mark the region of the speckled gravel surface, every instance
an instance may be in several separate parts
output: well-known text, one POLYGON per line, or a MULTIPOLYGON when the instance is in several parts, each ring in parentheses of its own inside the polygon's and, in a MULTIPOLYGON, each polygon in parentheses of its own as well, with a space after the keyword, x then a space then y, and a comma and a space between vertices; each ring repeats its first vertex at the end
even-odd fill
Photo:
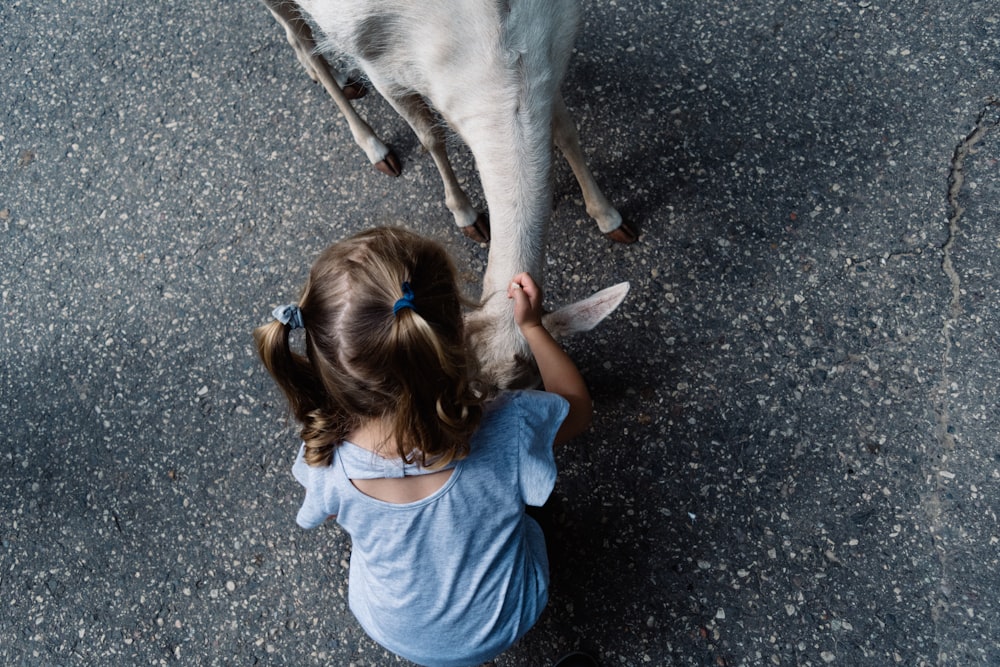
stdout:
MULTIPOLYGON (((610 199, 643 231, 637 245, 612 247, 587 219, 567 166, 557 168, 546 289, 554 305, 625 279, 633 288, 622 308, 592 333, 567 344, 591 384, 598 414, 591 432, 559 453, 554 591, 544 620, 497 664, 543 666, 568 649, 583 646, 611 665, 1000 665, 998 321, 1000 234, 1000 7, 993 2, 787 2, 590 1, 565 89, 592 166, 610 199)), ((265 8, 254 3, 10 1, 0 7, 0 413, 0 665, 403 665, 367 639, 345 607, 347 540, 334 526, 304 533, 293 524, 299 492, 289 470, 296 443, 279 398, 251 352, 250 331, 297 291, 312 259, 326 244, 373 224, 400 223, 442 240, 453 251, 473 294, 487 255, 452 228, 435 170, 409 130, 376 95, 356 105, 403 159, 404 175, 392 180, 370 169, 323 91, 306 77, 265 8)), ((482 205, 470 157, 455 140, 455 166, 482 205)))

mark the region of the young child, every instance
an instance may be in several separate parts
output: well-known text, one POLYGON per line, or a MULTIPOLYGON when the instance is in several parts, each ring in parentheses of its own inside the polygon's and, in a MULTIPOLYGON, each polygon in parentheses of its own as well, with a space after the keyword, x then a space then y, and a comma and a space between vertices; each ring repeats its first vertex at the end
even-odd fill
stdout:
POLYGON ((528 274, 514 276, 508 290, 515 320, 536 358, 545 390, 488 395, 476 378, 476 364, 463 338, 462 305, 453 264, 441 246, 402 229, 378 228, 328 247, 314 264, 298 304, 275 309, 276 320, 253 331, 262 361, 287 397, 294 416, 302 423, 302 442, 292 473, 306 490, 296 522, 309 529, 332 517, 352 537, 348 605, 367 633, 387 649, 418 664, 444 667, 480 665, 507 649, 534 625, 547 602, 549 575, 544 537, 537 523, 525 514, 525 505, 542 506, 557 477, 552 448, 588 428, 592 412, 589 394, 577 368, 541 324, 541 291, 528 274), (305 329, 305 357, 289 349, 289 332, 296 327, 305 329))

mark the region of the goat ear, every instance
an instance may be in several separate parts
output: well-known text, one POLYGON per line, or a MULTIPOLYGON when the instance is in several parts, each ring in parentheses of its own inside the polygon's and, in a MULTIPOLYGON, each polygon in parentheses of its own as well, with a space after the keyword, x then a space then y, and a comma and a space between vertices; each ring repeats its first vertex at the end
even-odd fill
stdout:
POLYGON ((589 297, 580 301, 570 304, 543 316, 543 324, 553 337, 557 339, 574 334, 588 331, 592 329, 618 307, 628 293, 630 286, 629 282, 623 282, 600 291, 589 297))

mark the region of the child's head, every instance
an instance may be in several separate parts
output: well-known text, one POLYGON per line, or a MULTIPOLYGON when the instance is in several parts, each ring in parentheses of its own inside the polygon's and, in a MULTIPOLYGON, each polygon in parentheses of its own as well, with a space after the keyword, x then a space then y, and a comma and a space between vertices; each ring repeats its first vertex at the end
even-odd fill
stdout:
POLYGON ((294 415, 302 422, 307 462, 313 465, 329 464, 334 449, 349 433, 367 420, 382 419, 388 426, 398 451, 387 454, 435 466, 467 455, 469 439, 481 417, 483 397, 474 385, 475 363, 465 343, 462 324, 462 304, 452 263, 442 246, 403 229, 376 228, 330 246, 314 264, 297 307, 305 333, 306 357, 294 352, 289 347, 290 324, 274 321, 253 331, 261 359, 287 397, 294 415))

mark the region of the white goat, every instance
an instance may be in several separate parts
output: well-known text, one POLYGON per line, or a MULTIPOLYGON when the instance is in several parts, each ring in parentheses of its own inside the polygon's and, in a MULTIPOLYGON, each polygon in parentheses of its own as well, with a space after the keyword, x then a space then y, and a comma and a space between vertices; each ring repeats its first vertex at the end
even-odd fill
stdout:
MULTIPOLYGON (((603 196, 583 158, 576 129, 559 92, 579 22, 577 0, 263 0, 282 25, 305 70, 325 87, 347 120, 355 140, 380 172, 399 175, 399 161, 357 114, 348 100, 360 92, 319 55, 307 15, 322 34, 318 50, 339 52, 351 58, 363 70, 374 87, 411 126, 441 172, 445 190, 445 202, 460 229, 472 239, 491 242, 479 309, 468 318, 469 332, 485 371, 499 387, 514 387, 531 383, 529 351, 513 322, 505 294, 508 279, 526 270, 541 284, 546 230, 551 207, 551 163, 553 142, 563 151, 581 187, 587 210, 607 236, 617 242, 634 242, 636 235, 603 196), (457 180, 446 155, 445 139, 431 106, 466 143, 475 157, 492 225, 476 212, 457 180)), ((588 330, 614 310, 627 293, 628 283, 622 283, 547 316, 546 325, 555 336, 588 330)))

